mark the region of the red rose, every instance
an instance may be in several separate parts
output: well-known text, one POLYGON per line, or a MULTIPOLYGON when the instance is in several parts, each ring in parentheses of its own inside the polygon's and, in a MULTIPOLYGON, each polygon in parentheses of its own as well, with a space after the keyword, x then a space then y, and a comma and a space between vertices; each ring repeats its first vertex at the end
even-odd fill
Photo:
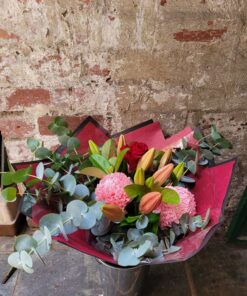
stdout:
POLYGON ((124 159, 125 159, 129 166, 129 171, 131 171, 131 172, 135 170, 139 160, 148 150, 148 146, 144 143, 138 142, 133 142, 129 145, 126 145, 121 148, 121 150, 126 149, 124 148, 129 148, 129 150, 125 155, 124 159))

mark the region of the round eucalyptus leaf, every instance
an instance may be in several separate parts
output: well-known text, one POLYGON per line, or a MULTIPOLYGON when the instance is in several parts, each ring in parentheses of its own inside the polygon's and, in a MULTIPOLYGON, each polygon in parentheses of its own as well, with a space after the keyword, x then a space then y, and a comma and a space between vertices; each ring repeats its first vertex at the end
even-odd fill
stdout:
POLYGON ((131 229, 128 229, 127 233, 127 237, 129 241, 135 241, 139 240, 143 233, 140 229, 133 228, 129 228, 131 229))
POLYGON ((175 245, 172 246, 169 248, 167 253, 169 254, 174 253, 180 250, 182 248, 179 246, 173 246, 175 245))
POLYGON ((76 185, 74 193, 74 195, 79 197, 82 198, 88 196, 90 196, 90 192, 87 186, 86 186, 82 184, 77 184, 79 185, 76 185))
POLYGON ((63 226, 62 219, 60 215, 59 214, 51 213, 44 216, 40 219, 40 225, 41 229, 44 229, 44 227, 47 227, 52 236, 56 236, 60 234, 61 233, 61 229, 63 226))
POLYGON ((81 222, 79 226, 80 229, 91 229, 94 225, 95 227, 96 221, 96 219, 93 212, 92 212, 89 207, 89 211, 86 213, 82 214, 83 217, 82 218, 81 222))
POLYGON ((62 180, 64 189, 72 196, 74 194, 76 187, 76 181, 75 177, 69 174, 68 174, 64 176, 62 180))
POLYGON ((127 246, 128 247, 124 247, 119 253, 118 260, 118 264, 121 266, 135 266, 139 264, 140 262, 140 260, 136 257, 134 249, 127 246))
POLYGON ((67 142, 67 150, 68 152, 72 152, 74 150, 79 148, 80 147, 80 143, 79 139, 78 139, 75 137, 70 137, 67 142))
POLYGON ((20 259, 22 266, 22 267, 26 272, 31 274, 32 273, 35 271, 32 269, 33 264, 32 257, 25 251, 21 251, 20 254, 20 259))
POLYGON ((103 204, 105 203, 102 202, 98 202, 94 203, 91 207, 90 205, 90 210, 93 211, 96 219, 99 220, 102 218, 103 214, 101 209, 103 204))
POLYGON ((33 138, 28 138, 27 141, 27 145, 29 149, 33 152, 40 146, 40 142, 37 140, 33 138))
POLYGON ((60 175, 59 171, 58 173, 57 171, 52 178, 51 181, 52 184, 56 183, 60 175))
POLYGON ((51 178, 55 175, 55 171, 50 168, 46 168, 44 172, 44 173, 47 178, 51 178))
POLYGON ((22 269, 22 267, 20 259, 20 252, 13 252, 13 253, 9 255, 8 260, 8 264, 15 268, 20 269, 22 269))
POLYGON ((209 161, 207 160, 209 159, 204 158, 206 159, 202 159, 199 161, 199 165, 203 166, 207 165, 209 161))
POLYGON ((140 243, 142 243, 147 240, 151 241, 153 246, 157 246, 158 244, 158 236, 155 234, 151 232, 147 232, 143 234, 141 238, 140 243))
POLYGON ((188 183, 195 183, 196 182, 195 179, 192 178, 187 176, 183 176, 181 179, 181 182, 188 183))
POLYGON ((194 219, 193 218, 192 216, 189 222, 189 227, 190 231, 195 232, 196 230, 196 223, 194 219))
POLYGON ((19 252, 24 250, 28 251, 28 252, 32 250, 32 249, 37 247, 37 242, 34 238, 29 235, 25 234, 24 234, 16 237, 15 246, 14 245, 15 250, 19 252))
POLYGON ((95 192, 92 192, 90 196, 91 200, 96 200, 96 196, 95 192))
POLYGON ((42 162, 40 162, 36 168, 36 176, 37 178, 42 180, 44 175, 44 163, 42 162))
POLYGON ((141 216, 136 222, 136 228, 139 229, 144 229, 148 226, 149 220, 147 216, 141 216))
POLYGON ((169 237, 170 241, 170 245, 173 245, 174 241, 175 243, 176 236, 173 230, 171 228, 170 230, 169 237))
POLYGON ((80 224, 82 219, 82 214, 86 213, 88 209, 88 207, 85 202, 78 200, 73 200, 75 201, 71 201, 67 206, 66 212, 72 217, 74 226, 79 227, 80 224))
POLYGON ((163 240, 161 240, 158 245, 159 246, 154 247, 151 252, 148 253, 148 257, 149 256, 153 258, 158 258, 163 257, 163 252, 165 248, 165 245, 163 240))
POLYGON ((145 241, 145 242, 138 247, 138 249, 135 249, 135 254, 137 258, 138 256, 138 258, 143 256, 149 251, 152 249, 152 242, 148 240, 145 241))
POLYGON ((96 225, 91 229, 91 233, 96 236, 100 236, 104 235, 109 231, 111 223, 110 220, 109 220, 104 216, 98 221, 97 221, 96 225))
POLYGON ((49 230, 48 231, 47 227, 44 227, 43 231, 39 230, 36 230, 33 234, 33 238, 37 241, 38 245, 37 244, 36 250, 39 255, 43 255, 49 251, 50 249, 51 244, 52 240, 49 230))
POLYGON ((67 212, 61 212, 60 215, 61 216, 64 227, 64 231, 65 229, 66 234, 70 234, 75 232, 76 230, 77 232, 77 227, 75 226, 74 225, 71 217, 69 213, 67 212))

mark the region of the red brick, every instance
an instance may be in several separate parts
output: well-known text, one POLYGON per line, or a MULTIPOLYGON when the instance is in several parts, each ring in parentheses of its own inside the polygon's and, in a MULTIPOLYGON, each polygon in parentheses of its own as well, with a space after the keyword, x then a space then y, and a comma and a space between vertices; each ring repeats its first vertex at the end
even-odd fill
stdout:
POLYGON ((20 38, 16 35, 12 33, 10 33, 0 28, 0 39, 18 39, 20 38))
POLYGON ((4 119, 0 119, 0 130, 5 138, 8 139, 20 139, 25 138, 29 136, 33 133, 34 129, 34 125, 26 122, 24 120, 18 119, 8 119, 2 118, 4 119))
POLYGON ((47 63, 51 61, 54 61, 61 65, 61 61, 62 59, 60 55, 56 54, 54 55, 49 55, 45 57, 38 61, 38 63, 32 66, 32 68, 37 69, 41 67, 42 65, 47 63))
POLYGON ((110 71, 109 69, 105 68, 100 68, 100 66, 99 65, 95 65, 91 68, 89 68, 89 74, 92 75, 102 76, 104 77, 109 75, 110 71))
POLYGON ((189 42, 209 42, 217 38, 221 38, 223 34, 227 32, 227 28, 222 28, 224 29, 216 29, 200 30, 190 31, 185 29, 179 32, 176 32, 174 35, 174 39, 178 40, 176 41, 189 42))
POLYGON ((11 108, 15 106, 26 106, 24 107, 30 106, 34 104, 49 104, 50 102, 50 94, 48 90, 43 89, 39 88, 40 89, 18 89, 7 98, 8 107, 11 108))
MULTIPOLYGON (((38 120, 39 131, 41 135, 53 135, 53 134, 48 128, 48 126, 53 120, 56 116, 51 116, 45 115, 47 116, 40 117, 38 120)), ((85 115, 83 116, 63 116, 64 119, 68 122, 69 126, 69 127, 72 131, 76 129, 79 125, 87 116, 85 115)), ((95 120, 99 122, 99 123, 103 121, 103 116, 99 115, 95 115, 97 116, 93 116, 95 120)))

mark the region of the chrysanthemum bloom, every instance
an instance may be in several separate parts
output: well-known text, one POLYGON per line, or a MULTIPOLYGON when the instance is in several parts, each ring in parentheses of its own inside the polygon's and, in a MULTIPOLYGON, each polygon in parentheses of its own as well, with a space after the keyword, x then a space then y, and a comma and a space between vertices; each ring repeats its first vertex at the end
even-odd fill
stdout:
POLYGON ((131 201, 127 194, 125 193, 124 188, 126 186, 132 184, 132 183, 129 177, 128 177, 123 173, 113 173, 108 175, 107 175, 101 180, 97 186, 95 191, 96 195, 96 199, 99 201, 103 201, 108 204, 111 204, 116 205, 123 209, 125 208, 127 204, 131 201))
POLYGON ((180 199, 180 204, 176 205, 167 204, 163 202, 161 202, 154 212, 156 213, 160 213, 160 225, 161 229, 163 229, 168 226, 171 226, 173 222, 175 223, 179 223, 179 220, 183 214, 187 213, 191 216, 195 215, 196 211, 196 204, 194 199, 194 195, 187 189, 182 187, 177 186, 175 187, 166 187, 176 190, 176 191, 179 195, 180 199))

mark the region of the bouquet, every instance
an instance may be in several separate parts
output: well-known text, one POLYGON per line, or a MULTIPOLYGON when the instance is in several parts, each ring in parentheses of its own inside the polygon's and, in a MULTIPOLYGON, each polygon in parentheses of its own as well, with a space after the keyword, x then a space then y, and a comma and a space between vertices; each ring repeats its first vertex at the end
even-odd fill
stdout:
POLYGON ((214 155, 220 155, 222 149, 231 148, 231 143, 227 140, 212 125, 210 134, 204 135, 198 130, 187 128, 173 137, 165 139, 158 124, 149 121, 111 137, 89 117, 75 132, 70 131, 66 122, 58 116, 48 127, 57 135, 62 146, 56 151, 52 152, 36 139, 28 138, 27 144, 36 157, 42 160, 36 162, 13 165, 14 171, 3 173, 2 179, 5 187, 1 195, 9 202, 14 201, 19 194, 23 196, 22 211, 31 216, 40 228, 31 235, 24 234, 16 237, 15 252, 8 257, 9 264, 15 268, 22 269, 29 273, 33 273, 33 264, 32 255, 36 255, 43 262, 42 256, 49 251, 53 238, 81 251, 110 263, 125 267, 141 264, 157 264, 185 260, 195 254, 209 239, 221 219, 223 207, 235 160, 214 166, 214 155), (26 189, 19 193, 15 185, 25 181, 26 189))

